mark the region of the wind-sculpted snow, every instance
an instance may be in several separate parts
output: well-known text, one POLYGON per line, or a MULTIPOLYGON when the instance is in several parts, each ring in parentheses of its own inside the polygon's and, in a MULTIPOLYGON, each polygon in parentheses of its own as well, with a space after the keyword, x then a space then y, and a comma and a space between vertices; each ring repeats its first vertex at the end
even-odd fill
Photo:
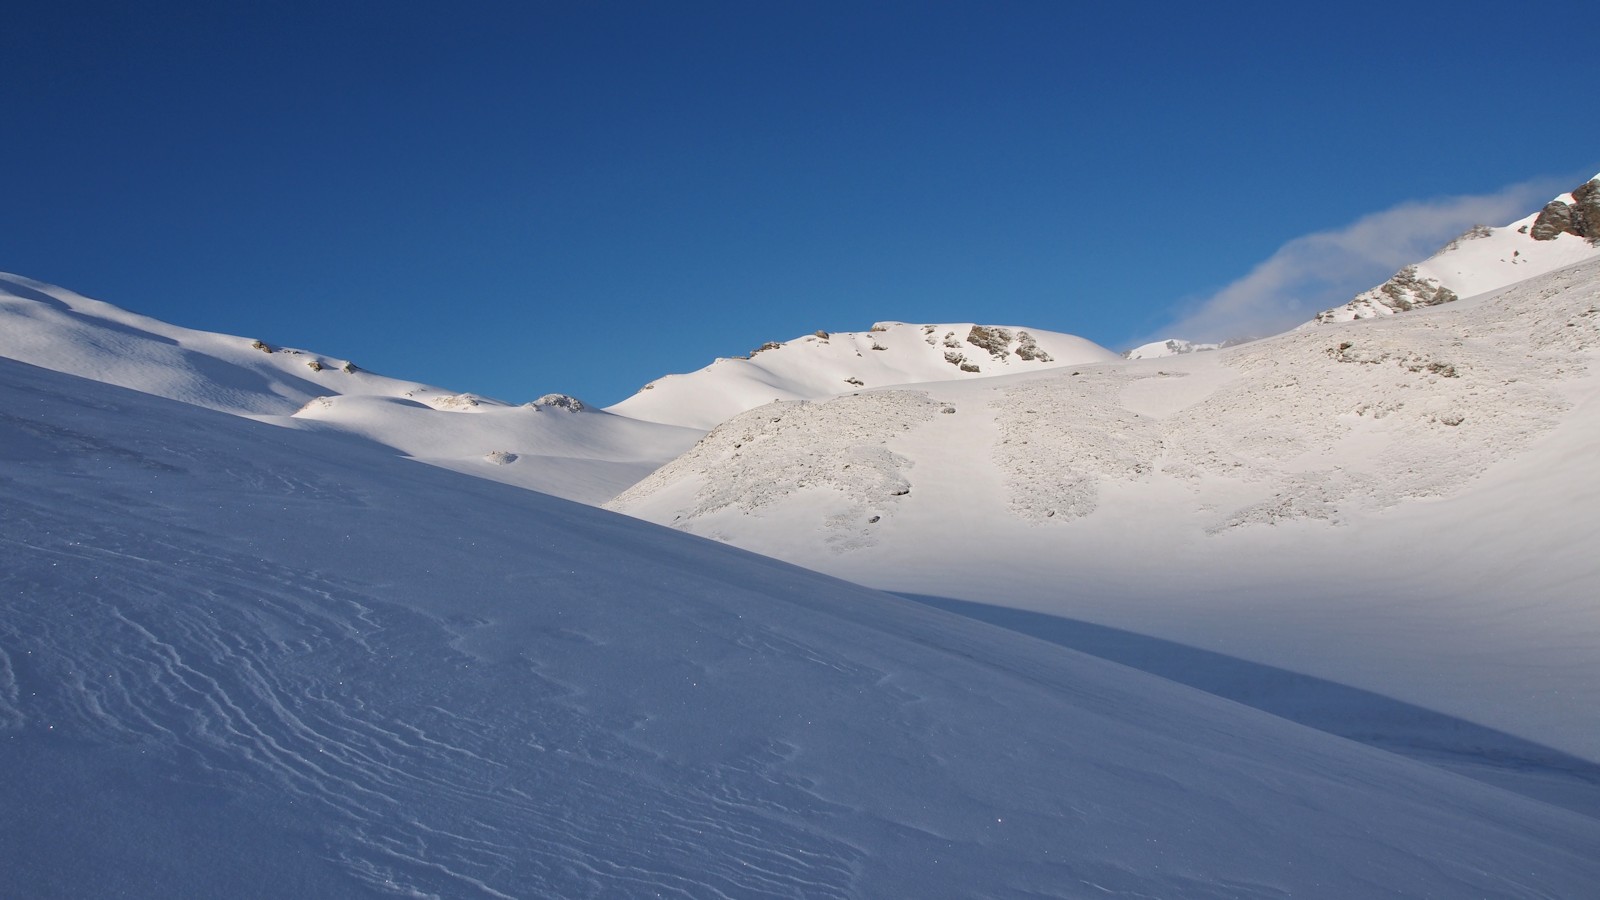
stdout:
MULTIPOLYGON (((167 897, 916 896, 1579 896, 1600 878, 1600 824, 1047 645, 735 550, 529 492, 406 463, 350 437, 281 430, 0 359, 0 770, 0 852, 7 895, 167 897)), ((903 396, 903 425, 938 409, 903 396)))

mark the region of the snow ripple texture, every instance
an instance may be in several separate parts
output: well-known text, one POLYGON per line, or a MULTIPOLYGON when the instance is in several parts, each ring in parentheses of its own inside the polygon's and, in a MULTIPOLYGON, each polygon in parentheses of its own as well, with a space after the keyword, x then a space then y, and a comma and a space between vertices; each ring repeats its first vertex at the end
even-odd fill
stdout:
MULTIPOLYGON (((531 665, 507 666, 492 676, 515 689, 525 714, 510 720, 483 698, 433 696, 424 688, 481 663, 465 653, 417 654, 416 647, 444 647, 450 636, 433 620, 343 588, 335 581, 246 557, 193 558, 178 546, 159 559, 134 559, 111 530, 62 546, 5 541, 6 551, 39 554, 51 578, 8 578, 6 587, 17 598, 0 624, 0 643, 23 654, 31 716, 20 712, 14 656, 0 663, 0 727, 16 735, 88 735, 159 757, 235 789, 269 788, 282 803, 326 824, 338 864, 377 893, 446 897, 521 897, 530 885, 543 885, 569 897, 618 891, 653 896, 844 896, 852 876, 853 849, 802 832, 786 819, 826 811, 794 783, 772 771, 789 753, 781 744, 759 747, 708 772, 674 772, 667 760, 643 758, 613 723, 585 714, 577 687, 547 680, 531 665), (538 767, 508 764, 502 748, 519 745, 542 760, 538 767), (110 560, 126 574, 112 583, 89 573, 110 560), (632 776, 626 797, 607 789, 626 771, 632 776), (651 841, 631 844, 616 837, 629 832, 649 833, 651 841), (233 572, 223 581, 190 573, 233 572), (399 678, 418 687, 392 690, 399 678), (749 815, 758 802, 769 814, 749 815)), ((56 524, 45 510, 15 510, 32 533, 50 534, 56 524)))
MULTIPOLYGON (((155 807, 214 807, 216 791, 241 792, 280 817, 263 831, 314 821, 320 837, 303 851, 380 895, 461 897, 645 895, 675 897, 848 896, 861 854, 842 841, 815 834, 801 822, 839 811, 781 770, 795 750, 777 738, 737 745, 709 765, 684 766, 630 736, 648 722, 594 706, 587 684, 547 677, 533 647, 496 661, 455 648, 487 619, 447 620, 380 599, 322 570, 282 565, 251 551, 251 541, 217 537, 172 515, 166 486, 219 471, 228 489, 207 496, 224 517, 281 518, 255 508, 258 502, 361 516, 365 499, 327 479, 192 447, 150 455, 47 420, 4 413, 0 489, 8 497, 0 526, 0 598, 0 742, 23 759, 109 759, 103 776, 81 762, 60 772, 61 787, 32 793, 20 780, 0 792, 0 801, 71 792, 105 777, 118 794, 143 790, 117 773, 154 766, 174 779, 155 807), (87 459, 96 493, 40 487, 24 467, 87 459), (496 690, 477 694, 447 690, 472 671, 496 690)), ((284 872, 259 872, 260 883, 234 871, 226 888, 197 874, 183 891, 217 895, 292 896, 284 872)), ((549 644, 594 656, 602 643, 586 629, 550 627, 549 644)), ((839 662, 829 673, 864 690, 883 674, 839 662)), ((95 854, 153 840, 153 831, 108 839, 95 854)), ((685 686, 714 675, 705 666, 685 659, 685 686)), ((26 806, 8 811, 20 823, 46 813, 26 806)), ((751 652, 771 652, 783 638, 773 634, 751 652)), ((807 651, 812 663, 827 663, 824 651, 807 651)), ((192 857, 175 865, 204 871, 192 857)), ((43 766, 25 780, 48 779, 43 766)))

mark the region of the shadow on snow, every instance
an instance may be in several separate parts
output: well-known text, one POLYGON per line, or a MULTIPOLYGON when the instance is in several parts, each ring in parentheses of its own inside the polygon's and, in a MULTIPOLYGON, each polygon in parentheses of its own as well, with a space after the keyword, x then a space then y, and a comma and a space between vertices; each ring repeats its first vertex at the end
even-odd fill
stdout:
POLYGON ((998 626, 1165 678, 1318 730, 1388 751, 1596 818, 1600 818, 1600 765, 1504 732, 1358 688, 1134 632, 1063 617, 942 597, 900 594, 919 603, 998 626))

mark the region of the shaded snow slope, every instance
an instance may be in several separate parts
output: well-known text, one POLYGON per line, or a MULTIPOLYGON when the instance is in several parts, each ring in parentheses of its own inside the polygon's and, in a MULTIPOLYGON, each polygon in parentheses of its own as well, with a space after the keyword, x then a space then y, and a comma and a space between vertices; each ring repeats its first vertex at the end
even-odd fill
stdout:
POLYGON ((983 381, 879 391, 809 403, 772 404, 736 417, 610 505, 616 509, 882 588, 1009 606, 1136 632, 1357 687, 1600 762, 1600 719, 1590 714, 1600 677, 1600 459, 1600 263, 1599 259, 1528 280, 1498 295, 1385 319, 1333 325, 1208 353, 1088 366, 983 381))
POLYGON ((816 399, 870 387, 955 380, 1116 359, 1116 354, 1077 336, 1009 326, 885 322, 864 333, 817 333, 786 342, 767 343, 747 357, 724 358, 696 372, 660 378, 608 410, 635 418, 708 429, 736 414, 774 400, 816 399))
POLYGON ((288 431, 0 359, 0 769, 0 849, 7 891, 20 896, 760 896, 1573 897, 1600 881, 1600 823, 1056 647, 602 511, 405 462, 348 436, 288 431))
POLYGON ((295 427, 314 421, 316 428, 350 431, 422 461, 590 503, 606 500, 694 442, 697 433, 585 410, 580 417, 566 416, 573 408, 556 394, 522 406, 364 372, 350 361, 293 348, 270 346, 256 340, 178 327, 21 276, 0 274, 0 356, 225 412, 295 427))
POLYGON ((1475 296, 1590 259, 1600 258, 1600 175, 1582 187, 1554 199, 1543 210, 1504 227, 1475 226, 1423 262, 1406 267, 1383 284, 1358 295, 1350 303, 1322 312, 1305 327, 1383 316, 1475 296), (1561 218, 1560 211, 1579 210, 1576 226, 1571 211, 1561 218), (1584 195, 1575 201, 1574 193, 1584 195))

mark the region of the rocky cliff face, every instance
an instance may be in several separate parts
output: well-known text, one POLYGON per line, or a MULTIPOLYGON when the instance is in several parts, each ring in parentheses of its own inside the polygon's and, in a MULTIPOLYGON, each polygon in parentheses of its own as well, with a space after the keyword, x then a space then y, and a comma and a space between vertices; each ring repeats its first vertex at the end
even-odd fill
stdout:
POLYGON ((1538 241, 1550 241, 1564 233, 1568 233, 1588 239, 1592 244, 1600 244, 1600 179, 1594 179, 1571 191, 1573 201, 1569 203, 1559 199, 1553 200, 1542 209, 1529 231, 1529 236, 1538 241))

